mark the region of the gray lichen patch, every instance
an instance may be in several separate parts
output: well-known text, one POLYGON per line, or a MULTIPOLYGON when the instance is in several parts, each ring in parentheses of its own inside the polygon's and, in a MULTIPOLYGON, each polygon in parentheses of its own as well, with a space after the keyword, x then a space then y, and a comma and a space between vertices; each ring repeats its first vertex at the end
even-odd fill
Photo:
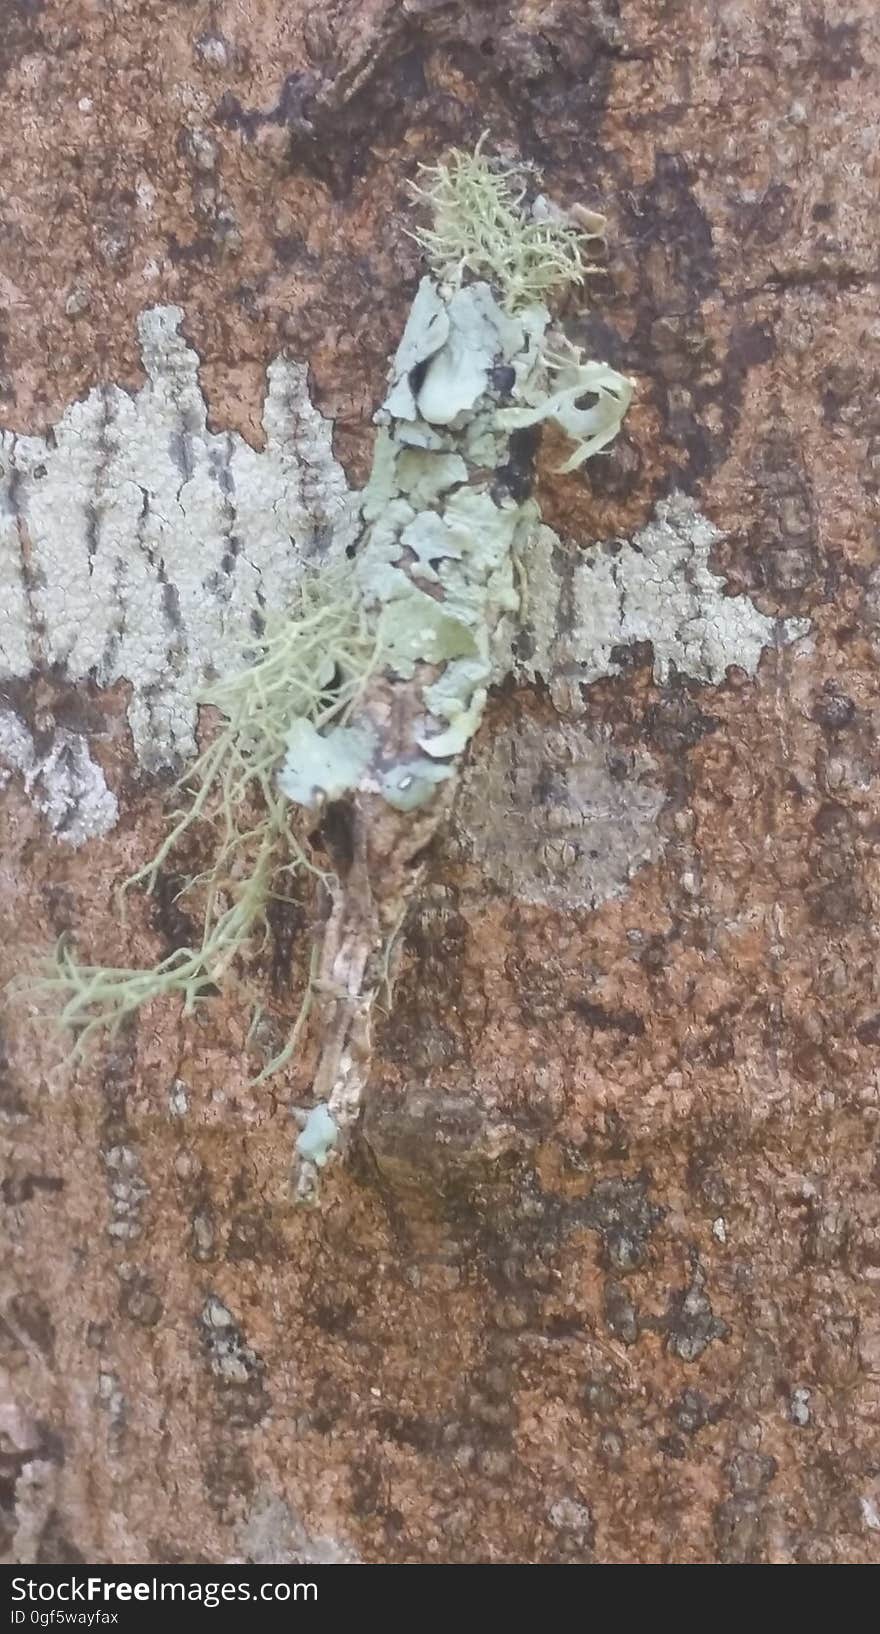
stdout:
POLYGON ((704 1290, 705 1277, 699 1269, 694 1273, 690 1286, 672 1294, 667 1320, 667 1347, 670 1353, 687 1362, 694 1362, 712 1342, 726 1338, 728 1332, 727 1324, 715 1317, 709 1298, 704 1290))
POLYGON ((71 682, 90 678, 107 687, 122 678, 131 683, 130 721, 138 760, 151 770, 193 755, 196 692, 205 679, 230 669, 257 613, 286 606, 307 562, 324 557, 334 527, 346 538, 347 490, 344 474, 332 455, 331 428, 309 401, 306 367, 280 356, 269 366, 263 417, 266 446, 256 450, 236 434, 209 432, 196 354, 180 335, 181 309, 157 306, 142 313, 138 327, 147 382, 134 396, 114 385, 94 389, 84 401, 72 404, 45 437, 0 434, 0 677, 26 677, 37 667, 57 666, 71 682))
POLYGON ((56 838, 73 847, 106 833, 116 824, 118 805, 115 795, 108 789, 102 769, 92 760, 86 738, 63 728, 56 728, 48 753, 40 753, 27 726, 13 710, 0 710, 0 789, 14 771, 22 776, 25 788, 56 838))
POLYGON ((550 681, 555 702, 563 709, 571 707, 571 687, 621 672, 614 650, 648 640, 653 648, 655 678, 664 682, 673 670, 705 683, 719 684, 732 664, 754 675, 764 648, 777 642, 790 643, 809 633, 808 619, 773 619, 760 612, 747 596, 725 596, 723 579, 709 568, 709 553, 721 535, 690 498, 678 493, 659 503, 653 518, 632 540, 607 541, 590 548, 568 570, 552 530, 541 527, 533 538, 526 564, 528 587, 525 622, 533 653, 520 667, 529 679, 540 674, 550 681))
POLYGON ((264 1416, 267 1406, 265 1383, 265 1363, 248 1342, 230 1309, 213 1293, 204 1303, 201 1313, 200 1324, 210 1371, 220 1387, 233 1393, 228 1398, 228 1418, 254 1423, 264 1416))
POLYGON ((552 906, 593 908, 625 893, 634 872, 660 857, 663 842, 656 823, 666 795, 655 779, 656 762, 646 753, 620 749, 606 736, 575 723, 563 723, 550 731, 535 719, 523 718, 509 731, 497 733, 484 753, 475 757, 465 776, 456 818, 466 845, 491 879, 519 900, 552 906))
MULTIPOLYGON (((18 1382, 7 1368, 0 1369, 0 1441, 4 1470, 4 1489, 2 1507, 2 1560, 4 1565, 41 1559, 40 1549, 58 1498, 59 1452, 58 1439, 45 1423, 34 1420, 19 1398, 18 1382)), ((4 1328, 9 1329, 8 1307, 4 1314, 4 1328)))
POLYGON ((140 1236, 143 1228, 142 1212, 150 1189, 143 1176, 137 1152, 130 1146, 116 1145, 103 1152, 110 1196, 110 1219, 107 1226, 108 1235, 116 1242, 132 1242, 140 1236))
POLYGON ((262 1566, 283 1566, 293 1564, 359 1564, 359 1555, 348 1544, 330 1536, 314 1536, 309 1533, 301 1520, 282 1499, 267 1489, 259 1489, 240 1533, 240 1546, 247 1560, 262 1566))

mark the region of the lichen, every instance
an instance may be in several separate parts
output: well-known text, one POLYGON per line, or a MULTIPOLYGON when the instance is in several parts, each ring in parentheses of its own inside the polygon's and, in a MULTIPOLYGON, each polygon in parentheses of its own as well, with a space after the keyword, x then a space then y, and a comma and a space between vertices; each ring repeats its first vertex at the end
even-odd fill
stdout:
POLYGON ((296 1143, 297 1153, 303 1161, 312 1163, 318 1168, 323 1168, 328 1161, 331 1152, 338 1142, 339 1132, 338 1126, 324 1103, 319 1103, 304 1116, 303 1126, 296 1143))
POLYGON ((659 764, 645 750, 623 749, 608 732, 576 721, 561 721, 552 729, 526 715, 505 732, 495 734, 486 751, 467 765, 454 819, 460 842, 488 878, 511 899, 552 906, 560 911, 595 908, 626 893, 637 871, 660 858, 666 841, 657 820, 665 802, 659 764))
POLYGON ((565 350, 559 353, 545 352, 545 362, 555 375, 552 390, 523 408, 501 409, 498 418, 502 426, 517 429, 530 427, 544 420, 553 420, 575 444, 574 452, 556 469, 559 474, 571 473, 607 447, 616 437, 632 398, 633 382, 605 364, 585 359, 579 348, 567 342, 565 350), (595 396, 596 402, 585 408, 581 406, 582 399, 595 396))
POLYGON ((25 792, 30 796, 48 824, 50 831, 64 844, 76 848, 112 829, 118 817, 118 802, 108 787, 101 767, 93 761, 86 737, 57 726, 48 751, 41 754, 30 730, 13 710, 0 709, 0 788, 9 776, 2 768, 7 765, 22 776, 25 792))
POLYGON ((153 889, 164 864, 196 821, 214 828, 213 863, 184 889, 202 892, 203 928, 199 946, 177 950, 150 972, 83 965, 63 946, 41 992, 61 1003, 61 1021, 79 1032, 79 1044, 161 993, 181 992, 189 1010, 209 985, 220 980, 297 868, 313 868, 303 810, 314 820, 329 802, 343 811, 348 840, 322 886, 330 898, 300 1015, 276 1066, 288 1059, 314 1000, 323 1041, 314 1085, 315 1109, 298 1143, 301 1197, 310 1198, 330 1150, 343 1150, 359 1114, 369 1072, 371 1012, 377 993, 390 987, 392 950, 429 841, 447 811, 463 755, 481 720, 500 641, 519 605, 516 562, 539 519, 536 506, 511 479, 511 439, 518 429, 553 417, 576 442, 571 468, 606 446, 624 414, 633 385, 606 365, 589 362, 554 331, 546 299, 584 278, 590 229, 528 202, 525 178, 485 156, 481 143, 474 154, 451 153, 416 191, 433 209, 433 227, 419 233, 433 271, 422 280, 390 372, 388 395, 376 416, 379 431, 372 475, 362 499, 362 530, 340 566, 303 581, 288 619, 270 626, 251 662, 201 695, 225 720, 184 782, 185 801, 155 857, 129 881, 153 889), (592 408, 579 406, 585 392, 597 398, 592 408))
POLYGON ((361 726, 338 726, 330 733, 322 735, 310 719, 300 717, 294 721, 287 735, 285 760, 278 775, 278 788, 288 800, 307 809, 319 809, 322 803, 336 801, 358 783, 376 747, 375 736, 369 728, 361 726))
POLYGON ((587 227, 577 226, 551 211, 526 208, 530 179, 525 168, 489 158, 484 151, 485 135, 472 152, 453 150, 436 166, 419 166, 423 184, 411 184, 413 194, 429 208, 433 226, 418 228, 412 235, 426 253, 439 280, 458 285, 466 273, 487 279, 501 290, 505 309, 513 311, 541 302, 583 282, 588 268, 585 259, 585 240, 602 236, 602 217, 595 217, 587 227))
POLYGON ((632 538, 598 542, 588 551, 566 556, 555 533, 543 525, 530 536, 525 561, 527 587, 521 615, 529 657, 518 660, 516 670, 525 682, 542 675, 560 712, 581 708, 581 688, 622 670, 621 652, 638 643, 651 643, 654 678, 662 684, 677 672, 704 684, 722 683, 731 664, 754 676, 767 645, 793 643, 809 634, 809 620, 794 618, 775 619, 761 612, 747 595, 728 595, 723 577, 712 569, 710 553, 723 536, 692 498, 674 491, 632 538))
POLYGON ((331 447, 331 425, 309 400, 307 367, 280 354, 269 364, 263 412, 264 445, 254 448, 237 433, 210 430, 198 355, 181 334, 184 314, 177 306, 152 306, 138 316, 138 330, 145 381, 134 395, 117 384, 102 385, 68 407, 43 436, 0 430, 0 681, 49 672, 72 684, 88 681, 106 688, 124 681, 129 694, 128 717, 137 764, 151 774, 178 772, 196 755, 197 697, 215 674, 229 675, 251 633, 254 612, 281 613, 296 603, 296 586, 306 569, 343 554, 351 540, 354 501, 331 447))
POLYGON ((345 723, 378 658, 377 642, 350 577, 338 568, 305 577, 287 618, 272 618, 249 661, 201 694, 200 702, 222 712, 223 723, 177 788, 184 801, 154 857, 121 885, 122 896, 135 884, 154 891, 162 868, 197 822, 212 832, 213 858, 207 870, 187 881, 183 894, 201 893, 202 934, 197 946, 178 949, 150 970, 80 963, 71 946, 60 942, 50 968, 24 989, 76 1035, 75 1055, 104 1027, 113 1032, 145 1003, 167 994, 181 995, 187 1015, 207 989, 222 980, 235 956, 263 924, 270 900, 288 893, 293 872, 314 867, 296 825, 297 812, 280 781, 294 722, 316 735, 336 721, 345 723))

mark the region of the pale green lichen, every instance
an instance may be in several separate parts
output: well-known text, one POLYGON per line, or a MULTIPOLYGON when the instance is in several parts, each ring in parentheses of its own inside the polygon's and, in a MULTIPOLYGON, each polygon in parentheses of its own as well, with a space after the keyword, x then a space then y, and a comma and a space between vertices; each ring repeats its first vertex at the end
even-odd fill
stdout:
POLYGON ((320 1102, 308 1112, 301 1132, 296 1142, 296 1150, 301 1160, 312 1163, 318 1168, 323 1168, 328 1161, 331 1152, 337 1144, 339 1137, 339 1128, 324 1102, 320 1102))
POLYGON ((417 664, 439 665, 459 657, 471 655, 477 650, 475 633, 458 609, 450 611, 446 602, 440 602, 408 583, 408 592, 389 601, 383 612, 383 631, 388 664, 401 679, 411 678, 417 664))
POLYGON ((451 765, 438 764, 421 756, 399 764, 380 775, 378 786, 387 804, 400 812, 413 812, 428 803, 435 793, 438 786, 447 781, 453 774, 454 769, 451 765))
POLYGON ((556 469, 559 474, 572 472, 607 447, 616 437, 633 396, 634 382, 604 363, 584 359, 580 349, 569 343, 562 353, 545 352, 545 362, 555 376, 553 388, 549 393, 537 395, 535 401, 523 408, 500 409, 498 416, 499 424, 510 429, 526 428, 547 419, 556 423, 576 445, 570 457, 556 469), (594 396, 596 402, 587 407, 581 406, 583 398, 594 396))
POLYGON ((307 809, 315 809, 324 802, 338 800, 359 782, 376 749, 376 734, 364 725, 339 726, 322 735, 311 720, 302 717, 294 721, 287 735, 285 760, 278 775, 278 786, 287 799, 307 809))
POLYGON ((522 168, 491 159, 483 152, 484 136, 473 152, 452 150, 439 165, 420 166, 421 184, 410 184, 414 195, 429 208, 433 225, 413 232, 440 281, 459 285, 467 272, 496 286, 506 311, 514 312, 550 299, 572 286, 582 284, 589 269, 584 255, 586 240, 602 234, 525 208, 529 177, 522 168))
POLYGON ((135 884, 153 892, 161 871, 196 823, 208 829, 213 861, 208 869, 188 879, 182 894, 201 892, 201 936, 196 946, 178 949, 150 970, 82 964, 68 945, 59 944, 52 966, 39 978, 26 984, 28 996, 51 1006, 62 1027, 76 1034, 75 1055, 102 1028, 115 1032, 126 1018, 150 1000, 172 993, 183 997, 185 1013, 226 974, 234 958, 264 924, 270 900, 285 897, 297 870, 314 868, 295 826, 296 809, 279 783, 293 723, 304 722, 314 735, 346 720, 379 658, 376 634, 348 572, 329 567, 302 580, 296 603, 286 618, 271 620, 250 662, 203 693, 200 701, 222 713, 223 723, 178 788, 188 801, 174 816, 168 833, 152 860, 123 883, 122 894, 135 884))
MULTIPOLYGON (((380 422, 395 421, 394 440, 404 447, 409 445, 443 453, 449 449, 439 428, 454 426, 458 433, 464 430, 464 416, 473 414, 489 388, 492 371, 499 366, 512 365, 517 379, 531 375, 539 359, 540 343, 551 316, 545 306, 535 306, 515 315, 504 312, 488 283, 480 281, 451 291, 444 298, 432 279, 423 277, 392 367, 391 386, 377 418, 380 422), (437 320, 438 303, 442 311, 443 322, 437 320)), ((388 478, 387 465, 380 466, 380 480, 388 478)))
MULTIPOLYGON (((416 193, 433 211, 433 227, 417 232, 434 274, 422 280, 392 366, 371 476, 361 502, 364 529, 353 561, 305 579, 289 618, 269 629, 248 666, 218 683, 203 697, 224 719, 183 785, 188 799, 154 858, 129 881, 154 890, 161 870, 196 822, 211 828, 213 863, 183 889, 201 893, 202 934, 196 947, 177 950, 150 971, 82 965, 65 946, 39 989, 61 1007, 61 1022, 77 1032, 79 1049, 100 1026, 113 1029, 150 998, 179 992, 188 1011, 223 976, 298 868, 313 868, 295 812, 374 795, 400 814, 429 812, 480 724, 496 661, 496 642, 519 603, 515 563, 538 518, 537 507, 505 486, 512 431, 552 418, 577 444, 564 469, 573 469, 611 442, 629 402, 633 383, 560 340, 551 350, 549 298, 586 277, 588 240, 602 233, 599 217, 582 227, 528 198, 527 176, 486 156, 481 142, 474 153, 452 152, 442 164, 424 170, 416 193)), ((387 901, 381 879, 362 884, 342 934, 346 882, 326 875, 333 907, 327 965, 314 958, 302 1008, 288 1045, 262 1075, 290 1059, 316 992, 321 1006, 348 1005, 346 1026, 361 1028, 360 1055, 331 1040, 326 1086, 297 1143, 303 1165, 319 1169, 358 1111, 366 1019, 374 993, 365 974, 377 960, 376 924, 399 927, 406 907, 399 879, 415 875, 390 868, 387 901)), ((402 825, 399 842, 403 855, 414 824, 402 825)))
MULTIPOLYGON (((508 434, 497 426, 498 405, 489 392, 491 371, 500 364, 510 364, 514 379, 526 380, 541 367, 537 340, 550 318, 545 311, 525 319, 504 314, 485 283, 453 293, 446 305, 446 323, 436 322, 434 287, 424 280, 391 370, 391 389, 377 417, 394 428, 380 430, 375 466, 363 500, 367 524, 355 568, 366 604, 381 612, 385 662, 404 681, 426 664, 441 670, 424 685, 423 701, 433 721, 417 736, 418 745, 435 760, 460 756, 479 725, 495 660, 493 640, 501 619, 519 607, 514 564, 516 540, 528 533, 538 515, 534 506, 493 490, 486 475, 473 479, 475 443, 488 473, 505 462, 508 434), (426 392, 429 413, 437 414, 438 396, 430 383, 435 368, 444 382, 452 378, 443 361, 448 348, 458 353, 460 334, 468 330, 474 311, 480 313, 480 349, 467 373, 469 409, 461 409, 462 396, 450 399, 459 410, 437 449, 413 446, 413 439, 421 436, 426 392), (433 508, 424 508, 425 491, 435 493, 433 508), (416 359, 421 378, 406 373, 416 359), (416 495, 421 502, 417 511, 410 502, 416 495)), ((406 784, 409 806, 432 797, 431 781, 406 784)))

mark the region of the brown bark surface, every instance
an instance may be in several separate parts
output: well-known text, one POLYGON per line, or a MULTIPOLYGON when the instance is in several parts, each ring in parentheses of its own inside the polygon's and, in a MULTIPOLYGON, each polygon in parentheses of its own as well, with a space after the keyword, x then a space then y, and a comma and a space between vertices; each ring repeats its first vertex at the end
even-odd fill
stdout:
MULTIPOLYGON (((402 979, 379 1035, 372 1097, 357 1161, 332 1171, 317 1213, 291 1204, 292 1106, 307 1098, 314 1045, 288 1074, 253 1090, 246 1007, 232 992, 184 1023, 169 1002, 71 1074, 51 1037, 10 1008, 0 1066, 3 1135, 0 1443, 2 1548, 16 1561, 866 1562, 880 1555, 880 994, 878 990, 880 586, 876 541, 880 447, 877 219, 880 17, 872 0, 512 0, 246 0, 4 0, 0 36, 0 429, 41 435, 97 383, 140 387, 135 320, 146 305, 177 303, 200 367, 212 428, 260 442, 266 364, 284 348, 306 363, 352 485, 368 471, 375 409, 420 271, 403 185, 416 166, 490 129, 494 142, 541 165, 549 195, 609 214, 609 261, 569 332, 640 383, 625 435, 607 460, 563 479, 548 436, 539 490, 544 514, 571 556, 643 528, 664 496, 681 489, 721 531, 712 568, 767 615, 809 619, 807 641, 767 647, 754 677, 734 664, 718 686, 655 672, 645 643, 620 654, 620 673, 579 690, 579 725, 624 756, 648 756, 663 797, 650 861, 596 909, 564 904, 564 850, 550 906, 518 897, 506 874, 453 830, 408 921, 402 979)), ((37 736, 58 722, 86 733, 122 808, 111 834, 72 851, 52 840, 14 777, 1 815, 4 974, 72 930, 96 958, 155 960, 182 936, 173 880, 120 931, 111 890, 157 843, 166 787, 135 773, 121 686, 104 692, 47 670, 8 699, 37 736)), ((266 1030, 280 1043, 296 1012, 308 958, 311 905, 305 894, 251 965, 271 996, 266 1030)), ((551 743, 560 721, 546 689, 509 686, 493 701, 476 756, 507 734, 551 743)), ((535 845, 552 828, 553 786, 536 780, 535 845)))

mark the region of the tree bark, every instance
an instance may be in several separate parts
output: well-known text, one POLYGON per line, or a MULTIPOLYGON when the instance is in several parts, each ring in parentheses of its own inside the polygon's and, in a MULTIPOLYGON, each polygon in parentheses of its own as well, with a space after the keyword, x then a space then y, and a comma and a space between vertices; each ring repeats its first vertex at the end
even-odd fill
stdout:
POLYGON ((11 1562, 869 1562, 880 1540, 880 1206, 877 1141, 880 590, 876 546, 879 443, 876 215, 880 17, 872 0, 680 0, 357 0, 177 1, 6 0, 0 44, 0 103, 6 135, 0 223, 0 681, 3 977, 26 970, 66 934, 96 961, 153 963, 192 934, 173 871, 119 923, 113 889, 156 848, 172 776, 195 750, 194 692, 354 516, 376 435, 371 420, 421 272, 405 182, 449 147, 477 141, 538 166, 548 198, 608 214, 608 261, 564 314, 570 338, 638 381, 634 405, 611 453, 564 477, 555 435, 544 435, 523 615, 447 827, 404 928, 402 973, 376 1035, 371 1093, 357 1147, 327 1171, 319 1210, 296 1209, 291 1190, 292 1108, 306 1100, 318 1045, 313 1037, 282 1076, 250 1084, 294 1022, 308 967, 313 898, 277 907, 268 944, 190 1021, 164 1000, 74 1070, 26 1004, 7 1005, 0 1063, 4 1244, 0 1315, 0 1542, 11 1562), (249 1038, 247 995, 258 992, 266 1015, 249 1038))

